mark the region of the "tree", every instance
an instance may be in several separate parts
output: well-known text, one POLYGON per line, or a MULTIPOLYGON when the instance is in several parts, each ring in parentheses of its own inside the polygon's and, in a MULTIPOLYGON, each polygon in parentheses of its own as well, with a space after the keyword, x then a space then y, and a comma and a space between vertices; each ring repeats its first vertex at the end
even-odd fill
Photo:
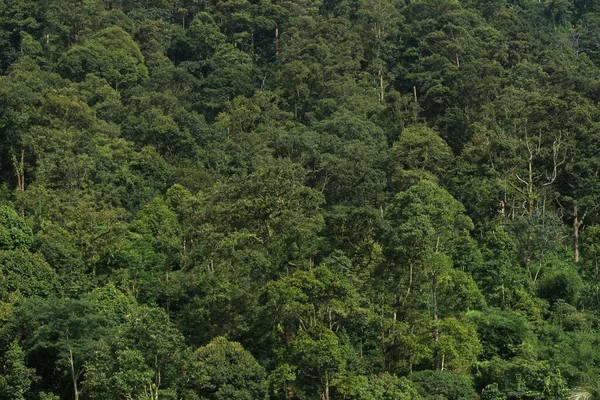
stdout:
POLYGON ((547 362, 533 360, 521 357, 508 361, 496 357, 491 360, 481 365, 481 377, 478 385, 490 388, 490 385, 497 384, 499 394, 509 397, 517 397, 530 396, 545 397, 559 399, 567 399, 569 394, 567 385, 559 370, 549 366, 547 362))
POLYGON ((5 400, 24 400, 26 395, 30 391, 32 383, 36 378, 33 369, 27 367, 25 363, 25 353, 15 339, 9 346, 2 358, 2 363, 3 367, 0 371, 0 399, 5 400))
POLYGON ((479 311, 470 311, 467 315, 469 319, 474 323, 478 332, 478 336, 482 342, 482 357, 486 360, 498 355, 504 359, 509 359, 517 355, 521 346, 533 336, 529 322, 522 316, 512 311, 503 311, 490 309, 485 312, 479 311))
POLYGON ((61 0, 57 2, 49 3, 45 9, 45 13, 44 18, 46 22, 46 27, 45 38, 46 46, 53 47, 64 48, 73 43, 77 43, 81 41, 86 33, 103 27, 102 24, 105 10, 101 1, 95 0, 90 1, 78 0, 61 0), (59 44, 54 44, 56 40, 59 44))
POLYGON ((423 180, 403 192, 399 193, 387 214, 388 220, 393 221, 395 226, 389 231, 388 244, 391 260, 398 262, 402 260, 408 263, 409 268, 408 275, 409 282, 406 295, 410 296, 415 270, 410 266, 416 264, 428 265, 433 279, 441 271, 450 267, 452 260, 451 256, 456 250, 455 246, 460 238, 467 236, 469 231, 472 227, 472 221, 465 215, 463 206, 457 201, 444 189, 429 180, 423 180))
POLYGON ((238 343, 229 341, 222 337, 217 337, 204 347, 199 348, 196 352, 197 363, 196 377, 193 384, 202 399, 219 400, 230 399, 243 400, 260 399, 265 398, 267 390, 266 373, 263 367, 257 363, 253 356, 238 343))
POLYGON ((33 234, 32 230, 24 220, 11 208, 7 206, 0 206, 0 250, 11 250, 18 249, 27 250, 33 243, 33 234))
POLYGON ((103 316, 93 312, 92 305, 87 301, 79 300, 50 298, 46 299, 33 297, 26 300, 21 304, 8 325, 9 331, 21 339, 29 363, 43 379, 37 386, 43 389, 56 390, 64 397, 72 397, 77 400, 85 389, 81 379, 84 377, 86 361, 90 360, 100 341, 109 335, 114 324, 103 316), (57 370, 56 374, 50 373, 57 370))
POLYGON ((308 330, 300 330, 291 342, 287 351, 290 364, 296 366, 297 370, 294 391, 300 395, 311 396, 310 393, 320 393, 324 400, 331 400, 330 392, 337 377, 343 373, 346 363, 347 348, 339 340, 335 333, 324 327, 319 325, 308 330))
POLYGON ((220 32, 219 26, 215 22, 214 18, 211 14, 204 12, 196 14, 190 26, 188 33, 192 42, 194 57, 200 61, 206 63, 214 54, 219 46, 225 43, 226 36, 220 32))
POLYGON ((125 316, 125 320, 118 328, 114 336, 103 341, 96 352, 90 355, 86 376, 83 383, 89 392, 88 396, 93 399, 150 398, 171 397, 181 395, 190 389, 190 383, 193 373, 191 352, 183 342, 183 337, 170 321, 164 310, 145 306, 138 306, 125 316))
POLYGON ((426 173, 430 173, 439 178, 447 171, 452 161, 452 151, 443 139, 438 136, 433 130, 425 126, 412 126, 404 129, 400 135, 400 137, 394 144, 394 152, 400 166, 397 173, 398 175, 397 179, 402 182, 402 177, 406 170, 411 171, 421 171, 426 178, 426 173))
POLYGON ((106 79, 116 91, 141 82, 148 77, 148 71, 144 63, 144 59, 137 45, 132 39, 129 34, 119 27, 114 26, 100 31, 81 45, 74 45, 59 59, 58 68, 64 76, 76 81, 82 81, 89 74, 95 74, 106 79))
POLYGON ((201 84, 203 94, 205 95, 203 102, 207 112, 215 116, 227 102, 241 95, 250 96, 254 90, 252 83, 254 68, 251 57, 247 54, 228 43, 218 45, 214 54, 208 61, 209 71, 201 84))
MULTIPOLYGON (((320 207, 323 200, 322 195, 316 190, 305 185, 306 173, 302 167, 286 159, 266 159, 258 162, 254 171, 249 174, 239 174, 229 179, 226 184, 222 183, 218 184, 201 196, 199 200, 207 205, 195 217, 197 229, 193 236, 197 243, 211 244, 195 248, 197 260, 218 270, 218 264, 228 265, 217 261, 225 259, 235 263, 236 257, 244 257, 242 253, 234 251, 237 244, 245 243, 244 248, 248 251, 266 251, 269 257, 264 259, 268 264, 259 265, 262 270, 248 271, 259 276, 281 276, 301 267, 311 265, 318 241, 317 234, 323 223, 320 207)), ((243 266, 248 263, 244 262, 237 265, 243 266)))
POLYGON ((570 304, 577 304, 583 286, 583 282, 576 269, 567 262, 556 258, 548 258, 542 269, 541 276, 538 287, 539 296, 553 303, 558 300, 562 300, 570 304))
POLYGON ((55 271, 45 260, 40 254, 34 254, 21 250, 2 250, 0 253, 0 274, 5 281, 4 286, 0 292, 0 299, 9 293, 17 292, 26 297, 33 296, 48 297, 54 295, 58 295, 61 291, 61 286, 57 275, 55 271))
POLYGON ((434 362, 436 370, 441 368, 441 359, 437 348, 440 335, 438 323, 440 315, 440 281, 447 279, 453 266, 452 255, 456 253, 460 245, 460 239, 469 236, 469 231, 473 226, 471 220, 465 215, 463 205, 454 199, 447 191, 428 180, 422 180, 405 191, 398 194, 388 211, 387 218, 395 224, 389 228, 387 235, 388 256, 392 265, 404 265, 409 268, 406 275, 398 271, 392 271, 395 280, 406 280, 405 292, 398 304, 403 306, 408 300, 417 301, 414 297, 415 286, 423 284, 420 277, 424 277, 430 284, 433 322, 434 362))
POLYGON ((463 376, 443 371, 424 371, 415 372, 408 377, 413 382, 424 399, 429 399, 433 400, 442 399, 454 400, 463 399, 477 399, 478 397, 469 379, 463 376))
POLYGON ((401 378, 385 373, 379 375, 361 376, 348 375, 342 378, 340 383, 337 386, 337 392, 341 395, 343 399, 362 400, 421 400, 422 398, 415 388, 414 384, 404 377, 401 378))

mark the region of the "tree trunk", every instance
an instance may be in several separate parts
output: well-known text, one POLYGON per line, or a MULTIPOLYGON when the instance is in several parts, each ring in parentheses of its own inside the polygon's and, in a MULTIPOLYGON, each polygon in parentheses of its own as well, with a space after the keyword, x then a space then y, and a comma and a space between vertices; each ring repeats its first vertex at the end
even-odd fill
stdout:
POLYGON ((528 227, 527 245, 526 264, 526 268, 529 273, 531 278, 531 268, 533 249, 533 239, 531 229, 532 228, 528 227))
POLYGON ((385 335, 384 314, 384 301, 382 297, 381 310, 381 342, 382 364, 382 371, 386 371, 386 356, 385 335))
POLYGON ((433 305, 434 323, 434 361, 436 370, 439 370, 439 359, 438 348, 439 337, 438 316, 438 309, 437 292, 437 288, 438 278, 437 273, 434 272, 432 282, 433 305))
POLYGON ((409 261, 409 278, 408 285, 407 289, 406 294, 403 301, 402 300, 402 305, 404 306, 411 292, 413 280, 413 265, 412 261, 409 261))
POLYGON ((20 157, 19 161, 13 155, 13 165, 15 170, 15 174, 17 178, 17 190, 23 192, 25 189, 25 184, 24 161, 24 150, 25 149, 21 148, 20 157))
POLYGON ((73 385, 74 395, 75 400, 79 400, 79 395, 80 393, 78 389, 77 381, 78 375, 75 373, 74 362, 73 354, 71 348, 69 348, 69 361, 73 385))
POLYGON ((326 371, 325 374, 325 386, 323 396, 323 400, 328 400, 330 399, 329 390, 329 382, 328 371, 326 371))
POLYGON ((379 80, 380 90, 379 100, 382 101, 384 100, 384 75, 383 70, 380 69, 378 73, 379 80))
POLYGON ((573 227, 574 255, 575 259, 575 263, 579 263, 580 259, 579 250, 579 232, 581 227, 583 223, 583 221, 578 219, 578 207, 574 206, 573 216, 574 218, 573 227))
MULTIPOLYGON (((533 214, 534 208, 534 201, 535 195, 533 189, 534 185, 533 178, 533 161, 536 150, 531 143, 528 135, 526 133, 526 144, 529 155, 528 160, 528 175, 527 180, 520 177, 519 174, 515 174, 516 178, 526 187, 525 193, 527 197, 525 204, 527 204, 527 209, 530 220, 533 214)), ((525 262, 527 271, 531 274, 530 269, 532 260, 533 240, 531 229, 532 228, 528 227, 528 234, 527 238, 525 262)))
MULTIPOLYGON (((25 183, 24 160, 24 150, 25 149, 21 148, 20 161, 17 161, 17 157, 13 156, 13 162, 15 170, 15 174, 17 178, 17 191, 24 192, 25 188, 25 183)), ((19 211, 21 218, 24 218, 24 207, 22 202, 19 211)))
POLYGON ((297 101, 294 106, 294 111, 295 119, 298 119, 298 106, 297 101))

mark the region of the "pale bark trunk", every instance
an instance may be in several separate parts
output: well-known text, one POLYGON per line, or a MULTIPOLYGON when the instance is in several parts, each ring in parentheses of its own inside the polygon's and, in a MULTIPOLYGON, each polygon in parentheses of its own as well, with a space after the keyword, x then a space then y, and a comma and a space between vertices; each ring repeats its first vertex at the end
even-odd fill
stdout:
POLYGON ((74 395, 75 400, 79 400, 79 395, 80 393, 78 389, 77 380, 78 375, 75 373, 74 362, 73 354, 71 349, 69 347, 69 361, 73 385, 74 395))
POLYGON ((384 100, 384 75, 383 70, 379 70, 378 74, 379 78, 380 90, 379 100, 382 101, 384 100))
POLYGON ((403 301, 402 300, 402 304, 403 306, 406 302, 410 294, 412 289, 413 277, 413 264, 411 260, 409 263, 409 278, 408 285, 407 289, 406 294, 403 301))
POLYGON ((439 360, 438 347, 439 338, 438 315, 438 311, 437 290, 437 286, 438 280, 437 273, 434 273, 432 282, 433 300, 434 326, 434 356, 435 368, 439 370, 439 360))
POLYGON ((329 388, 329 378, 327 370, 325 373, 325 386, 324 390, 323 397, 324 400, 328 400, 330 399, 329 388))
POLYGON ((574 205, 573 218, 574 216, 573 228, 573 232, 574 238, 573 236, 574 244, 574 251, 575 263, 579 263, 580 259, 579 248, 579 232, 581 227, 583 223, 584 222, 577 217, 579 217, 578 212, 578 207, 574 205))

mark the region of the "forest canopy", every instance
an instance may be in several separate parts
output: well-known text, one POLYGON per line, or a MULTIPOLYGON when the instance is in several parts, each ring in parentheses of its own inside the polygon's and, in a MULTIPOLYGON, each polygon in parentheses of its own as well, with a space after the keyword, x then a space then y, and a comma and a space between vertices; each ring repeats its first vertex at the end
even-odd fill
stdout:
POLYGON ((0 0, 0 400, 117 399, 256 400, 439 400, 598 399, 600 390, 600 4, 589 0, 0 0))

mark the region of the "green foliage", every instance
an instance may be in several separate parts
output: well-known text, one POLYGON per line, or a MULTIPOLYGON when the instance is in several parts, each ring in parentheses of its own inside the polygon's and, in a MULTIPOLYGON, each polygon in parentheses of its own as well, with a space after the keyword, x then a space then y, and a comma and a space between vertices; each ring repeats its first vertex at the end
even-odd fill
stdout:
POLYGON ((5 400, 24 400, 26 395, 30 391, 32 383, 35 377, 33 369, 27 367, 25 363, 25 353, 15 340, 9 346, 2 358, 2 363, 3 367, 0 376, 0 399, 5 400))
POLYGON ((338 385, 337 389, 343 399, 368 400, 421 400, 423 397, 419 394, 414 386, 409 380, 403 377, 399 378, 385 373, 380 375, 362 376, 353 376, 351 375, 344 377, 338 385))
POLYGON ((444 364, 448 369, 457 373, 468 374, 481 352, 482 348, 474 326, 465 321, 458 320, 454 318, 444 318, 439 323, 439 341, 437 344, 437 350, 443 358, 444 364))
POLYGON ((499 358, 495 358, 481 365, 481 382, 488 390, 492 390, 496 391, 497 395, 503 395, 508 398, 531 397, 561 399, 568 399, 568 392, 567 385, 559 370, 549 366, 547 362, 531 360, 520 358, 510 361, 506 361, 499 358), (490 385, 498 384, 493 389, 490 389, 490 385))
POLYGON ((425 399, 429 399, 433 400, 442 399, 456 400, 461 399, 477 399, 478 397, 469 379, 463 376, 453 374, 449 372, 441 371, 419 371, 411 374, 409 378, 416 386, 421 396, 425 399))
POLYGON ((488 359, 496 355, 508 360, 518 354, 519 349, 532 334, 530 326, 523 317, 510 311, 490 310, 484 312, 478 311, 470 311, 467 317, 476 324, 479 336, 482 340, 483 350, 483 358, 488 359))
POLYGON ((583 285, 583 281, 575 268, 568 262, 556 259, 548 259, 543 268, 544 270, 540 279, 538 290, 540 297, 544 298, 552 303, 558 300, 562 300, 572 304, 576 304, 579 298, 583 285))
MULTIPOLYGON (((420 170, 430 172, 438 176, 447 170, 452 160, 452 154, 451 150, 443 139, 438 136, 434 131, 425 126, 411 126, 403 130, 399 138, 394 144, 394 150, 399 163, 404 170, 420 170)), ((399 171, 400 177, 397 179, 402 180, 402 171, 399 171)))
POLYGON ((294 386, 294 391, 308 396, 312 393, 326 393, 337 377, 342 374, 345 368, 348 349, 340 341, 333 331, 322 326, 316 326, 308 330, 300 330, 290 343, 289 348, 285 351, 291 365, 295 366, 296 371, 296 379, 294 386))
POLYGON ((90 359, 101 340, 109 335, 114 323, 103 316, 93 311, 92 303, 82 300, 32 297, 25 300, 18 308, 7 325, 8 331, 18 337, 23 344, 23 349, 27 355, 28 364, 35 368, 36 373, 41 376, 41 381, 36 385, 36 389, 45 389, 56 388, 62 393, 73 393, 82 389, 80 385, 77 390, 75 385, 80 379, 85 367, 86 362, 90 359))
POLYGON ((64 54, 58 65, 60 71, 66 76, 75 81, 82 81, 89 74, 95 74, 107 80, 115 90, 138 83, 147 78, 148 72, 142 55, 137 45, 122 28, 116 26, 100 31, 82 45, 75 45, 64 54))
POLYGON ((141 398, 160 395, 169 398, 183 392, 187 387, 192 375, 192 356, 188 348, 184 345, 182 336, 169 320, 164 310, 141 306, 131 310, 110 340, 99 342, 98 349, 90 357, 83 385, 87 388, 90 398, 99 399, 118 399, 126 397, 141 398))
POLYGON ((33 244, 33 234, 29 225, 11 208, 7 206, 0 206, 0 249, 5 250, 23 249, 26 250, 33 244))
POLYGON ((600 373, 600 285, 599 174, 600 135, 600 7, 592 0, 515 1, 495 0, 293 0, 228 1, 182 0, 0 0, 0 399, 6 399, 336 399, 559 399, 598 395, 595 381, 600 373))
POLYGON ((219 400, 224 399, 264 399, 267 390, 265 369, 238 343, 229 341, 222 337, 217 337, 204 347, 199 348, 196 352, 198 366, 196 371, 197 377, 194 383, 201 399, 219 400))
POLYGON ((0 277, 3 281, 3 286, 0 290, 0 294, 5 295, 12 292, 17 292, 27 297, 32 296, 37 296, 46 297, 59 294, 60 290, 60 284, 56 273, 44 259, 40 254, 32 254, 22 250, 4 250, 0 252, 0 277))

